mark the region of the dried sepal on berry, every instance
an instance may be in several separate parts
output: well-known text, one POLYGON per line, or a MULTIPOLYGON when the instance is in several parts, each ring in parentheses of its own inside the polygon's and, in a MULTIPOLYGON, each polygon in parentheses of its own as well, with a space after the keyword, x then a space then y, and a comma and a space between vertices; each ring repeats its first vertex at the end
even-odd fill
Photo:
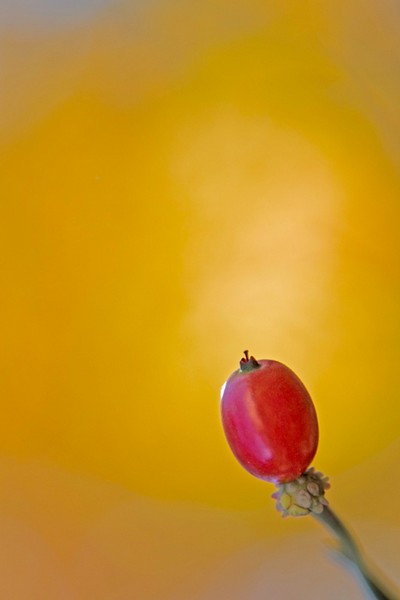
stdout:
POLYGON ((328 503, 325 497, 325 492, 330 486, 327 477, 313 468, 309 468, 305 473, 295 480, 291 482, 278 485, 278 489, 272 496, 276 501, 277 510, 282 513, 282 517, 291 516, 304 516, 312 513, 321 514, 324 508, 328 503))

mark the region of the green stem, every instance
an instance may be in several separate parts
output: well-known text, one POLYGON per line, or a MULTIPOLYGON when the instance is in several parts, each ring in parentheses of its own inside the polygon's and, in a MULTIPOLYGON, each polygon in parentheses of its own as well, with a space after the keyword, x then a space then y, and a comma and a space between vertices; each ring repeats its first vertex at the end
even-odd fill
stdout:
POLYGON ((333 532, 340 543, 340 551, 343 556, 354 564, 358 571, 362 579, 374 598, 378 600, 397 600, 393 595, 384 590, 382 584, 373 576, 367 567, 355 542, 349 531, 335 514, 328 506, 324 506, 323 511, 319 514, 313 513, 313 517, 333 532))

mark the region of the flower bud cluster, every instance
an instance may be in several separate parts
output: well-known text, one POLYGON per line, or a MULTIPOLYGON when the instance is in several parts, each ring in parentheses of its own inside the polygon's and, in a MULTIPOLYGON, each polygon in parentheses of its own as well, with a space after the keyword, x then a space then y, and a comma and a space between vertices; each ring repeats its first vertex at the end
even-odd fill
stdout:
POLYGON ((324 506, 328 506, 328 502, 325 497, 325 492, 330 486, 327 477, 313 468, 309 468, 305 473, 295 480, 287 483, 279 484, 277 491, 272 496, 276 501, 276 507, 283 517, 290 516, 304 516, 310 513, 322 514, 324 506))

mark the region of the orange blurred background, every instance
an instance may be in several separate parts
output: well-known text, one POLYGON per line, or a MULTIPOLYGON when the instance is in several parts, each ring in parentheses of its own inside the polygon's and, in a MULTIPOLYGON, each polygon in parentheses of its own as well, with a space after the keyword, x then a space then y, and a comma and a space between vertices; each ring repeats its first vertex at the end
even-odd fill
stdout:
POLYGON ((1 72, 0 121, 1 370, 0 471, 0 586, 4 598, 19 600, 237 600, 364 597, 355 580, 325 552, 325 534, 312 519, 280 520, 269 497, 274 488, 248 475, 234 460, 224 439, 219 418, 219 389, 247 347, 258 357, 282 360, 300 376, 316 401, 322 438, 314 465, 332 478, 329 500, 340 515, 355 528, 368 555, 400 585, 400 486, 397 474, 400 449, 399 363, 400 359, 400 115, 400 13, 395 3, 272 0, 160 1, 64 0, 15 3, 5 0, 0 11, 1 72))

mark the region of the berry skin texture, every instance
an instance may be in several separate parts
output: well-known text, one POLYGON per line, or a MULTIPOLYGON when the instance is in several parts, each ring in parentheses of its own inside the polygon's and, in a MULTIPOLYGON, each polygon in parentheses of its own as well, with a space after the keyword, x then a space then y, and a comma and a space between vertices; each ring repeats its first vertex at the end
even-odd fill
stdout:
POLYGON ((240 362, 240 369, 236 371, 228 378, 221 391, 221 411, 223 428, 231 450, 241 465, 253 475, 261 479, 277 484, 293 481, 305 472, 316 452, 318 444, 318 423, 315 409, 310 396, 303 384, 293 371, 281 363, 273 360, 256 360, 245 351, 245 357, 240 362))

